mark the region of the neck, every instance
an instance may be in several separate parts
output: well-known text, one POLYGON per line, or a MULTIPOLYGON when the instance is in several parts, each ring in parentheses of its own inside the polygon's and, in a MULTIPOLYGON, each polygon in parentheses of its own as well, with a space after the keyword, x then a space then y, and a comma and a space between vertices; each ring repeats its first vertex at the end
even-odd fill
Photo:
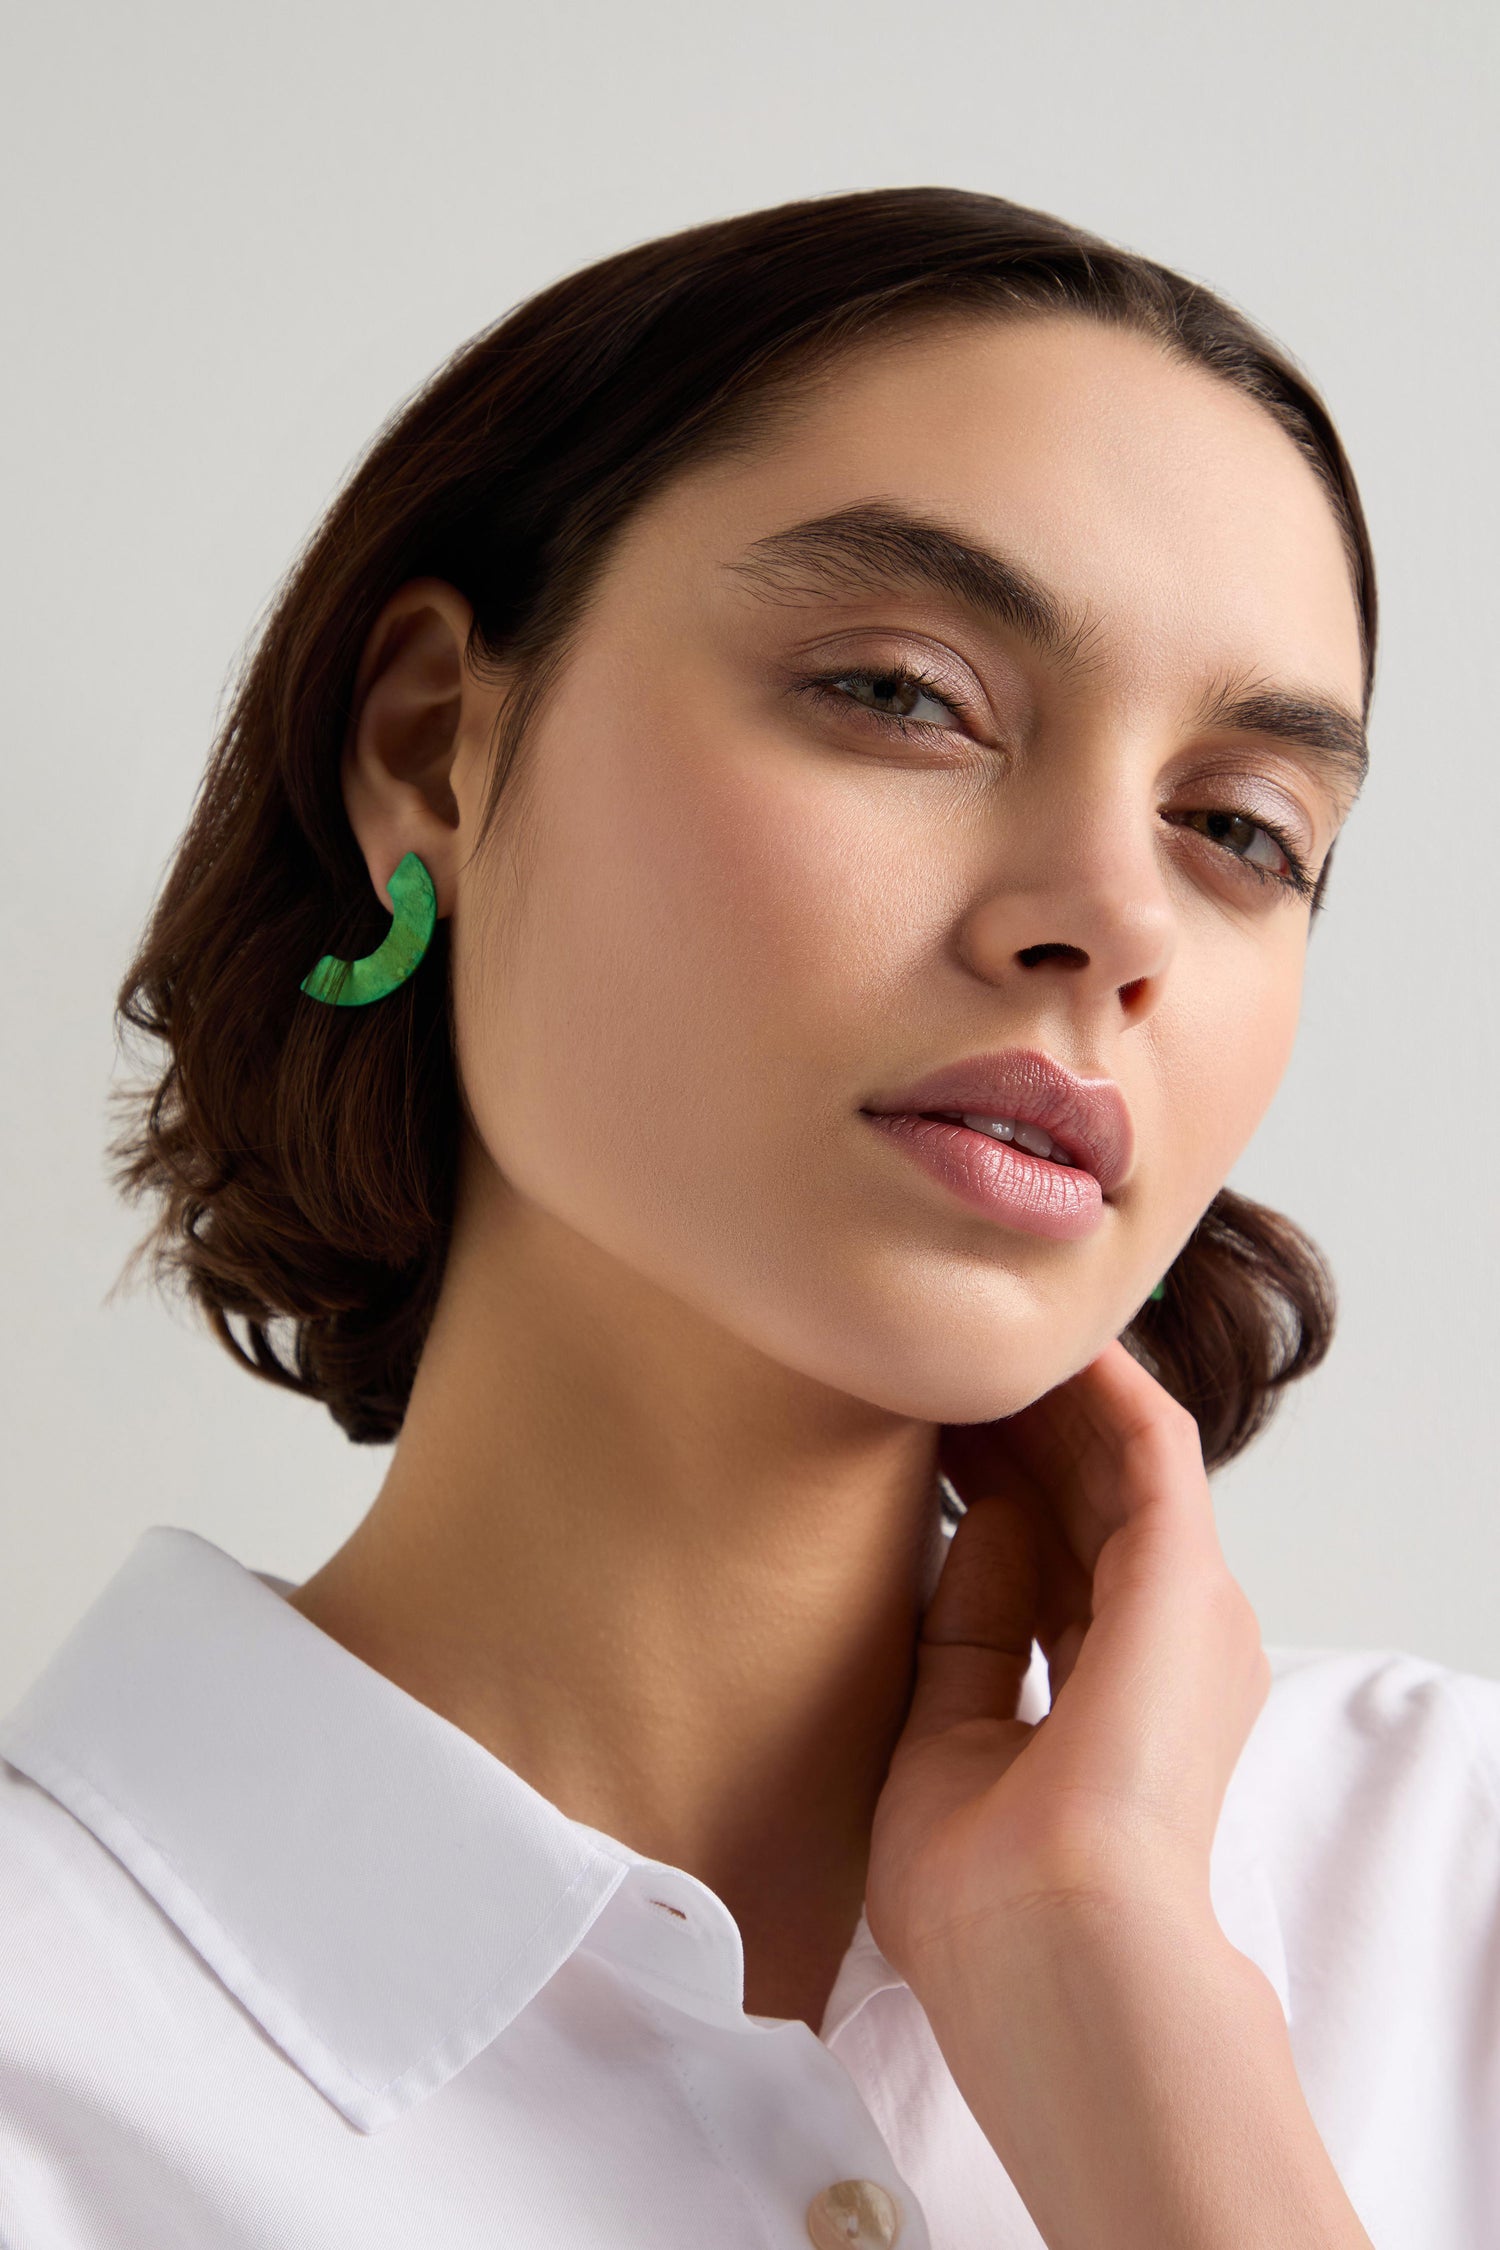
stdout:
POLYGON ((467 1197, 401 1435, 378 1498, 350 1538, 290 1600, 312 1622, 477 1740, 569 1815, 706 1881, 735 1913, 746 1940, 748 2006, 754 1933, 765 1930, 766 1996, 797 1979, 816 1986, 841 1953, 860 1911, 874 1808, 910 1699, 916 1630, 939 1554, 935 1429, 836 1392, 776 1363, 527 1204, 493 1186, 467 1197))

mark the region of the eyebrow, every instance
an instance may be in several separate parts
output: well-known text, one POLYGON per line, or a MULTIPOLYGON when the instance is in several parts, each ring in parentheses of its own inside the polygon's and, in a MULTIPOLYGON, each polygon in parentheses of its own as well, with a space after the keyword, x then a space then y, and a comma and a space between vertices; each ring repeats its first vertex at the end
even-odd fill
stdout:
POLYGON ((1276 688, 1258 688, 1245 692, 1238 684, 1221 688, 1203 702, 1195 716, 1197 725, 1253 732, 1313 753, 1313 762, 1323 770, 1348 808, 1358 796, 1370 770, 1366 729, 1358 717, 1339 701, 1276 688))
MULTIPOLYGON (((857 503, 761 537, 727 568, 745 578, 768 599, 906 586, 935 590, 1015 632, 1069 677, 1086 672, 1104 621, 1085 604, 1071 604, 1019 562, 969 538, 951 525, 885 502, 857 503)), ((1368 775, 1369 753, 1365 726, 1359 716, 1338 700, 1238 678, 1213 684, 1194 715, 1195 724, 1253 732, 1308 751, 1347 805, 1352 805, 1368 775)))

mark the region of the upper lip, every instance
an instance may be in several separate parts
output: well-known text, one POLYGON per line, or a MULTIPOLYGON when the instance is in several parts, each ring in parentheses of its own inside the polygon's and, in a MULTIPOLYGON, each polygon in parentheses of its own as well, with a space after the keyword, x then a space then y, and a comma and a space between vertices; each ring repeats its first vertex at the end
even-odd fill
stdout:
POLYGON ((1082 1079, 1040 1050, 1015 1048, 955 1062, 895 1094, 862 1105, 875 1114, 968 1113, 1035 1124, 1052 1136, 1075 1163, 1093 1174, 1106 1197, 1128 1174, 1134 1149, 1129 1109, 1117 1085, 1108 1078, 1082 1079))

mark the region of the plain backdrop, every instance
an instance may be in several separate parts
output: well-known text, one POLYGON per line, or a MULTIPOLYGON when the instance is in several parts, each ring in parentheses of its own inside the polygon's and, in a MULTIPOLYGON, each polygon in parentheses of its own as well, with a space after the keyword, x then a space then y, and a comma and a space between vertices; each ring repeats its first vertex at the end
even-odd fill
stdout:
POLYGON ((1396 1647, 1500 1677, 1500 1522, 1495 1501, 1496 743, 1497 12, 1489 0, 1295 0, 1022 6, 1003 0, 667 0, 234 5, 50 2, 13 18, 0 107, 4 197, 4 723, 3 1520, 0 1524, 0 1707, 10 1702, 151 1523, 187 1525, 249 1564, 301 1580, 341 1542, 376 1492, 388 1454, 350 1445, 319 1408, 241 1373, 205 1331, 143 1290, 105 1299, 145 1219, 114 1200, 104 1168, 115 990, 188 812, 234 661, 283 570, 375 427, 463 339, 558 274, 641 238, 754 205, 877 184, 958 183, 1052 210, 1211 283, 1271 331, 1322 389, 1352 457, 1373 530, 1383 611, 1370 784, 1346 829, 1311 951, 1297 1054, 1231 1184, 1297 1217, 1331 1258, 1342 1303, 1332 1356, 1215 1487, 1223 1543, 1272 1644, 1396 1647))

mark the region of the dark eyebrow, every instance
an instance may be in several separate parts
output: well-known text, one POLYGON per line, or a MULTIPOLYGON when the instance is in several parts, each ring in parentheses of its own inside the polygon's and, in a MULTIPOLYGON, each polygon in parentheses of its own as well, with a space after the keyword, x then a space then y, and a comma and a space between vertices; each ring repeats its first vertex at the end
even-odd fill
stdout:
POLYGON ((1315 752, 1314 763, 1326 772, 1345 808, 1351 807, 1368 776, 1369 754, 1366 730, 1359 717, 1340 702, 1295 691, 1266 688, 1247 690, 1237 681, 1214 689, 1195 713, 1196 724, 1256 733, 1315 752))
POLYGON ((757 539, 729 568, 750 579, 766 595, 794 598, 800 593, 872 590, 895 583, 916 584, 943 593, 1011 628, 1066 670, 1081 662, 1085 647, 1098 630, 1099 620, 1085 609, 1068 607, 1059 596, 1020 564, 969 540, 953 527, 883 502, 858 503, 757 539))
MULTIPOLYGON (((1011 628, 1069 675, 1084 671, 1103 622, 1087 607, 1073 606, 1018 562, 971 540, 953 526, 882 501, 858 503, 764 536, 728 566, 771 599, 908 584, 934 589, 1011 628)), ((1311 751, 1346 805, 1351 804, 1366 780, 1370 758, 1364 724, 1354 712, 1333 699, 1238 681, 1215 683, 1195 714, 1195 724, 1253 732, 1311 751)))

